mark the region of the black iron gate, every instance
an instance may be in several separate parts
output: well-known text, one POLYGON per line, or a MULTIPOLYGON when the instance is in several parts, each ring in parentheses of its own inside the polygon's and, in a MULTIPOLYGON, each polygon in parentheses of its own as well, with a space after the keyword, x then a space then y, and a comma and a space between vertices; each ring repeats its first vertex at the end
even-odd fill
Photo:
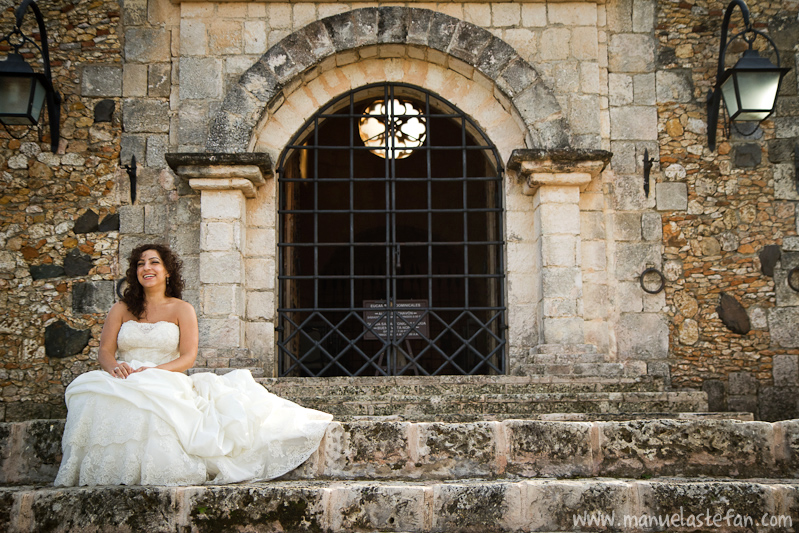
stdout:
POLYGON ((401 84, 378 84, 357 89, 326 105, 297 133, 279 162, 279 266, 278 352, 280 376, 499 374, 505 373, 505 327, 502 200, 502 173, 497 151, 474 123, 457 108, 421 88, 401 84))

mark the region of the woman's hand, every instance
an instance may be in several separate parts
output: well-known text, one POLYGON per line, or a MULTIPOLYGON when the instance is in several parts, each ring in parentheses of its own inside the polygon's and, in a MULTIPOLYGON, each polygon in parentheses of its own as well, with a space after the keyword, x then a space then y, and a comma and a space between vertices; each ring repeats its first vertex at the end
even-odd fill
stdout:
POLYGON ((131 374, 135 372, 135 371, 128 363, 124 362, 118 362, 115 366, 108 371, 112 376, 118 378, 123 379, 127 378, 131 374))

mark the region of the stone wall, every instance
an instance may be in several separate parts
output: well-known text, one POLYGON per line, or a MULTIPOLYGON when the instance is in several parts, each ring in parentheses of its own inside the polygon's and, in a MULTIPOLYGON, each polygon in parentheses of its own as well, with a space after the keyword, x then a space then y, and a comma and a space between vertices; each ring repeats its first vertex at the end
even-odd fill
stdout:
MULTIPOLYGON (((63 95, 60 148, 55 154, 50 151, 49 125, 27 132, 16 127, 13 139, 3 130, 0 134, 0 421, 64 416, 63 389, 74 377, 94 367, 102 319, 114 299, 114 279, 118 277, 118 208, 127 176, 118 166, 121 114, 122 74, 119 37, 120 5, 113 1, 89 2, 64 0, 40 3, 50 42, 50 54, 56 89, 63 95)), ((2 33, 8 32, 14 20, 13 9, 20 3, 4 1, 2 5, 2 33)), ((39 34, 33 13, 29 10, 23 22, 26 35, 39 34)), ((38 50, 25 48, 22 53, 32 61, 40 58, 38 50)))
MULTIPOLYGON (((721 117, 716 151, 708 150, 705 102, 716 75, 720 28, 727 1, 658 2, 656 68, 660 161, 659 190, 669 190, 665 203, 658 194, 658 208, 663 220, 664 266, 669 319, 672 382, 677 386, 701 387, 709 393, 710 409, 750 411, 767 420, 797 416, 797 361, 799 353, 799 297, 786 283, 786 272, 799 263, 799 205, 794 154, 798 138, 797 53, 799 5, 798 1, 748 1, 753 21, 777 43, 783 65, 793 68, 783 81, 777 112, 749 136, 736 131, 724 132, 721 117), (752 330, 745 334, 733 333, 722 323, 717 310, 722 292, 733 296, 746 309, 752 330), (765 273, 759 256, 768 245, 776 245, 782 254, 771 276, 765 273)), ((742 27, 740 11, 736 10, 732 20, 739 32, 742 27)), ((743 47, 730 47, 730 67, 743 47)), ((752 130, 745 124, 744 133, 752 130)))

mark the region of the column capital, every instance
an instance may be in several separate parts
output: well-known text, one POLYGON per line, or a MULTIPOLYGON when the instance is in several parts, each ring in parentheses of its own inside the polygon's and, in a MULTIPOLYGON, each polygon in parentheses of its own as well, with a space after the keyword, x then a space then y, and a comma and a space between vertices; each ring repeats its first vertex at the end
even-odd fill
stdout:
POLYGON ((165 155, 167 163, 181 178, 188 179, 189 185, 192 189, 217 191, 230 190, 239 190, 248 198, 254 198, 256 194, 256 189, 274 176, 273 164, 269 155, 265 153, 170 153, 165 155))
POLYGON ((605 169, 612 156, 611 152, 603 150, 571 149, 546 150, 541 149, 518 149, 513 151, 507 165, 508 168, 517 172, 519 179, 524 181, 524 194, 533 195, 542 186, 576 186, 582 190, 605 169))

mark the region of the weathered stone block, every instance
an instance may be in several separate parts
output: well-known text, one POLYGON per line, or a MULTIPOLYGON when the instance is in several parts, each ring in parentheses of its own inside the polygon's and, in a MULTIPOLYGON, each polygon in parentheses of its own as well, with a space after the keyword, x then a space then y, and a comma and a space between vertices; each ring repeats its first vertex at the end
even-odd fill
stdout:
POLYGON ((98 214, 88 208, 75 222, 73 229, 73 233, 80 234, 96 232, 98 228, 99 218, 98 214))
POLYGON ((498 422, 478 422, 460 424, 418 423, 418 458, 415 462, 415 467, 420 469, 425 477, 448 479, 456 479, 472 477, 490 477, 498 474, 497 451, 497 440, 498 422))
POLYGON ((233 252, 205 252, 200 255, 200 269, 201 281, 204 283, 219 283, 223 284, 236 283, 241 283, 243 280, 243 264, 241 253, 237 251, 233 252))
POLYGON ((622 422, 598 422, 601 461, 597 475, 615 477, 668 476, 719 476, 742 477, 767 476, 773 474, 775 465, 772 449, 773 432, 770 424, 750 422, 744 423, 728 420, 649 420, 622 422), (657 449, 667 453, 651 453, 657 449))
POLYGON ((799 191, 796 184, 795 172, 795 168, 793 164, 778 164, 773 166, 774 190, 775 198, 782 200, 799 200, 799 191))
POLYGON ((343 424, 333 423, 329 426, 325 438, 325 447, 322 459, 324 464, 322 475, 349 478, 369 477, 377 479, 395 477, 398 472, 408 469, 411 462, 408 443, 409 423, 399 422, 368 423, 352 422, 343 424))
POLYGON ((245 301, 244 300, 244 290, 241 286, 235 285, 207 285, 202 288, 202 307, 203 315, 208 316, 244 316, 245 301))
POLYGON ((78 248, 75 248, 68 253, 64 261, 64 268, 65 272, 68 277, 81 277, 86 275, 90 272, 94 265, 91 257, 85 254, 82 254, 78 248))
POLYGON ((662 265, 661 245, 658 243, 636 243, 620 242, 617 246, 616 278, 620 280, 628 280, 637 279, 644 270, 650 266, 660 269, 662 265))
POLYGON ((623 107, 610 107, 611 127, 611 138, 614 140, 657 140, 657 109, 653 107, 635 106, 627 106, 623 107))
POLYGON ((674 182, 656 183, 657 210, 662 211, 669 211, 686 210, 688 206, 687 187, 686 183, 674 182))
POLYGON ((576 265, 577 257, 577 238, 570 235, 544 235, 541 239, 543 266, 553 266, 572 267, 576 265))
POLYGON ((424 529, 427 507, 425 503, 425 487, 408 485, 381 485, 377 491, 373 486, 353 485, 338 488, 333 495, 329 504, 338 511, 332 514, 330 522, 330 531, 355 531, 360 530, 389 531, 420 531, 424 529))
POLYGON ((237 190, 224 190, 220 191, 203 191, 201 198, 201 211, 203 220, 214 220, 243 221, 244 214, 244 210, 246 206, 244 194, 237 190))
POLYGON ((149 64, 147 79, 147 92, 150 97, 166 97, 170 96, 171 88, 171 64, 167 63, 149 64))
POLYGON ((692 74, 690 70, 686 69, 672 69, 668 70, 661 70, 656 73, 657 99, 657 103, 667 103, 671 102, 682 103, 692 102, 693 98, 693 91, 692 74))
POLYGON ((581 249, 580 258, 582 266, 585 271, 603 271, 606 269, 607 255, 605 241, 581 241, 581 249))
POLYGON ((153 132, 160 133, 169 133, 169 107, 167 102, 135 99, 126 99, 123 103, 123 122, 126 132, 131 133, 153 132))
MULTIPOLYGON (((239 527, 248 528, 251 524, 268 531, 322 531, 327 529, 326 508, 326 496, 324 492, 314 487, 278 487, 270 485, 252 485, 243 490, 241 485, 228 485, 215 487, 190 487, 177 489, 185 503, 189 527, 198 531, 221 531, 239 527)), ((163 524, 163 519, 154 523, 163 524)), ((163 507, 170 510, 175 507, 163 507)), ((141 531, 148 530, 147 525, 141 531)), ((176 520, 181 515, 175 514, 176 520)))
POLYGON ((587 484, 581 480, 532 480, 527 482, 527 496, 525 501, 524 530, 531 531, 575 531, 575 514, 583 518, 583 513, 588 516, 597 513, 616 516, 618 521, 623 515, 628 514, 637 498, 636 487, 627 482, 614 480, 603 480, 587 484))
POLYGON ((451 531, 496 532, 516 529, 522 522, 522 514, 523 510, 521 486, 513 483, 490 482, 477 484, 458 483, 436 485, 433 489, 432 518, 432 531, 451 531))
POLYGON ((217 59, 204 57, 200 58, 184 57, 180 59, 180 88, 179 92, 181 100, 204 99, 221 99, 223 95, 223 82, 222 78, 223 62, 217 59))
POLYGON ((114 302, 114 289, 115 285, 113 281, 92 281, 88 282, 76 282, 73 284, 72 305, 73 313, 78 314, 104 314, 109 311, 114 302))
POLYGON ((749 372, 731 372, 728 377, 728 391, 730 396, 748 396, 757 394, 758 386, 758 380, 749 372))
POLYGON ((649 34, 614 34, 611 38, 608 48, 608 66, 611 71, 616 72, 637 73, 650 72, 654 71, 654 40, 649 34))
POLYGON ((759 144, 751 143, 738 145, 734 146, 733 159, 735 166, 739 168, 752 168, 756 167, 760 164, 762 157, 762 150, 759 144))
POLYGON ((620 360, 637 359, 643 360, 656 359, 666 359, 668 355, 668 320, 664 315, 653 313, 626 313, 621 315, 616 330, 617 341, 620 360))
POLYGON ((720 412, 727 411, 726 393, 725 389, 724 382, 720 380, 705 380, 702 384, 702 391, 706 393, 708 398, 708 407, 711 412, 720 412))
POLYGON ((171 58, 170 35, 170 31, 163 29, 154 29, 142 27, 130 27, 125 30, 125 58, 127 62, 138 63, 146 63, 169 62, 171 58))
POLYGON ((613 216, 614 224, 614 238, 618 241, 640 241, 642 237, 642 224, 641 213, 634 213, 617 213, 613 216))
POLYGON ((242 347, 243 342, 243 321, 237 317, 230 317, 222 319, 199 318, 199 330, 200 346, 204 347, 221 348, 237 348, 242 347))
MULTIPOLYGON (((693 529, 706 523, 698 524, 699 512, 703 513, 712 524, 726 525, 726 518, 732 510, 732 515, 729 519, 732 526, 735 515, 741 518, 750 517, 762 517, 764 513, 778 514, 772 503, 773 499, 771 487, 766 484, 743 482, 733 484, 722 481, 702 481, 694 483, 673 483, 654 481, 640 481, 638 485, 639 504, 641 509, 646 509, 645 516, 668 517, 675 523, 693 529), (717 516, 719 522, 712 522, 717 516)), ((639 529, 640 523, 630 523, 630 528, 639 529)))
POLYGON ((144 206, 140 205, 123 205, 118 208, 120 217, 120 232, 127 234, 135 234, 144 232, 144 206))
POLYGON ((270 320, 274 319, 276 306, 275 305, 275 296, 273 292, 269 291, 264 292, 260 291, 249 291, 247 297, 247 318, 251 320, 270 320))
POLYGON ((35 280, 47 279, 61 277, 66 275, 63 267, 57 265, 47 264, 42 265, 35 265, 30 267, 30 271, 32 279, 35 280))
POLYGON ((557 477, 588 476, 592 475, 593 463, 591 441, 591 424, 578 422, 506 421, 502 423, 505 429, 508 446, 507 469, 508 474, 524 477, 557 477))
POLYGON ((45 349, 48 357, 57 358, 61 358, 71 356, 82 352, 87 345, 91 336, 91 330, 78 330, 72 328, 62 320, 51 324, 45 328, 45 349))
POLYGON ((772 341, 778 345, 787 348, 799 347, 799 327, 796 326, 799 324, 799 307, 779 307, 768 310, 768 320, 772 341))
POLYGON ((645 241, 661 241, 663 237, 663 224, 661 215, 658 213, 645 212, 642 216, 642 236, 645 241))
POLYGON ((117 97, 122 96, 122 67, 114 66, 91 65, 83 68, 81 80, 81 92, 82 96, 91 97, 117 97))
POLYGON ((758 396, 758 411, 759 419, 767 421, 773 421, 795 419, 799 414, 799 399, 797 396, 797 389, 796 385, 784 387, 777 386, 771 387, 762 387, 758 396))
POLYGON ((582 318, 555 318, 545 317, 543 320, 543 335, 546 343, 565 344, 579 344, 584 343, 585 337, 584 326, 584 322, 582 318))

